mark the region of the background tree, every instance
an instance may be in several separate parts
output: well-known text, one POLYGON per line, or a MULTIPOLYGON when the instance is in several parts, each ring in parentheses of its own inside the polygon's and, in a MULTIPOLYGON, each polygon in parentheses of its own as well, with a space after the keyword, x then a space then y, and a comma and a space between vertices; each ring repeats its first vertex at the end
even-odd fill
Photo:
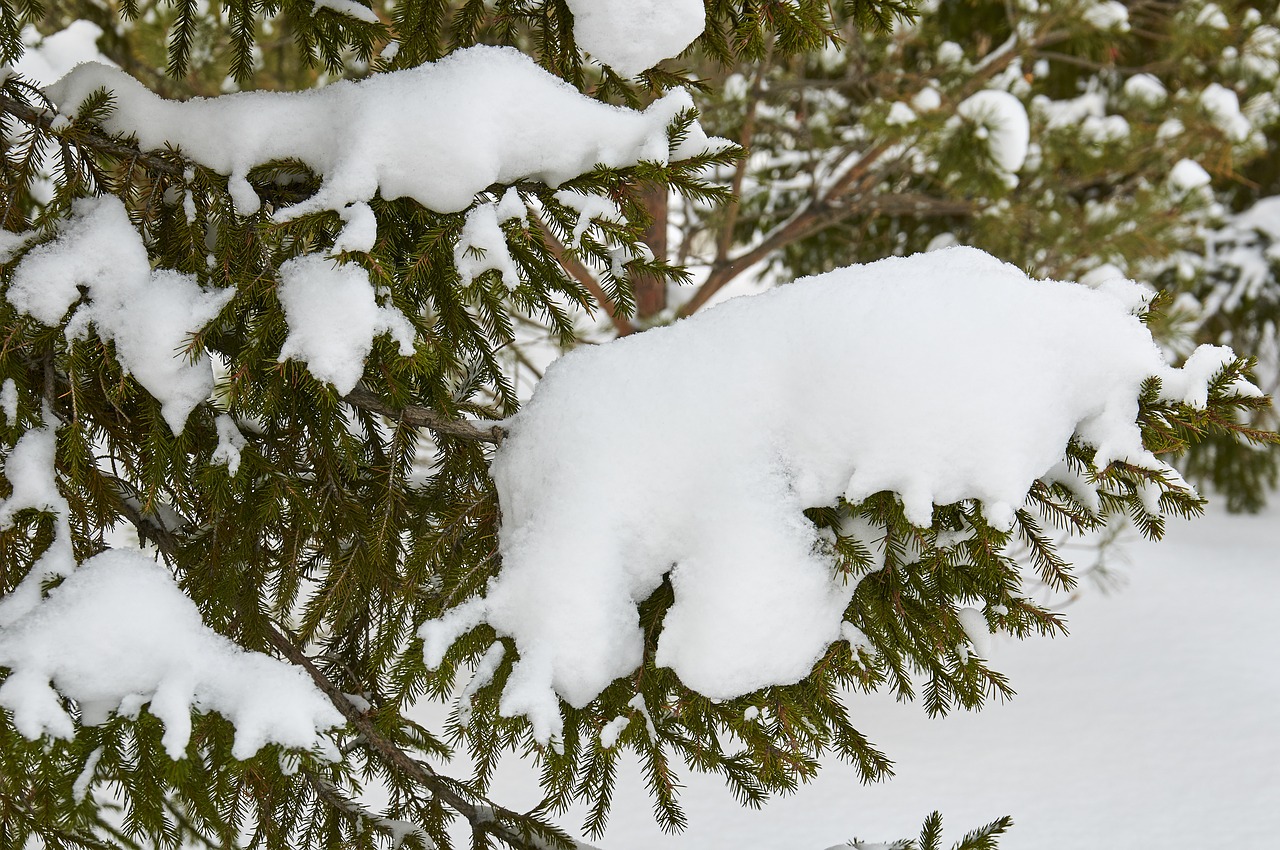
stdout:
MULTIPOLYGON (((1064 460, 1085 484, 1043 479, 1007 527, 967 501, 939 505, 924 526, 887 490, 809 510, 842 573, 860 579, 845 633, 804 680, 714 701, 653 662, 661 623, 675 601, 669 580, 640 605, 645 663, 579 707, 562 703, 559 736, 539 736, 523 715, 498 710, 522 649, 484 623, 447 642, 430 670, 416 631, 475 595, 498 571, 500 514, 489 459, 520 399, 520 371, 541 366, 520 342, 545 337, 571 348, 595 309, 622 335, 696 310, 760 261, 793 275, 921 246, 948 231, 1025 263, 1027 246, 974 208, 1021 216, 1064 194, 1076 224, 1091 224, 1115 193, 1144 211, 1135 220, 1179 219, 1200 177, 1112 189, 1119 169, 1098 152, 1124 140, 1093 99, 1075 105, 1117 137, 1039 155, 1064 164, 1033 180, 1007 138, 1026 80, 1020 64, 1062 44, 1084 53, 1096 31, 1056 40, 1067 13, 1029 13, 1030 29, 977 8, 1019 38, 967 54, 938 40, 965 25, 944 15, 891 38, 884 31, 907 6, 794 2, 711 3, 694 52, 628 78, 578 51, 571 3, 400 3, 388 14, 337 0, 329 3, 133 4, 106 15, 99 6, 6 9, 0 34, 5 61, 22 53, 22 20, 41 20, 49 32, 83 16, 104 30, 97 47, 155 92, 171 98, 262 86, 297 90, 343 76, 384 80, 477 43, 514 45, 588 97, 568 94, 511 54, 471 53, 465 61, 517 63, 469 103, 530 91, 584 111, 596 100, 649 110, 590 120, 645 122, 637 147, 596 168, 604 143, 552 188, 542 165, 470 187, 463 202, 424 200, 438 174, 464 181, 467 146, 512 137, 502 131, 469 137, 399 182, 338 197, 337 171, 307 147, 318 131, 324 152, 361 125, 415 114, 435 134, 468 129, 433 117, 434 102, 380 101, 371 87, 295 137, 262 137, 263 150, 299 152, 221 165, 257 128, 209 103, 158 119, 159 102, 108 72, 89 70, 43 93, 18 74, 5 74, 3 223, 5 475, 0 703, 0 837, 18 847, 34 836, 49 846, 448 846, 456 819, 476 846, 572 846, 552 820, 575 800, 588 804, 587 834, 604 831, 621 749, 641 759, 660 822, 675 830, 683 823, 674 761, 722 775, 744 805, 798 787, 832 750, 875 780, 890 764, 850 723, 844 691, 888 687, 939 712, 1010 692, 1007 682, 968 651, 992 628, 1020 635, 1057 630, 1058 618, 1016 593, 1026 569, 1059 588, 1074 581, 1033 511, 1069 527, 1094 528, 1121 510, 1158 536, 1164 512, 1194 513, 1200 501, 1171 474, 1129 463, 1097 464, 1091 446, 1073 440, 1064 460), (32 682, 45 622, 75 622, 127 578, 140 647, 174 634, 230 662, 164 688, 90 692, 70 665, 32 682), (519 814, 486 796, 496 759, 513 751, 539 764, 545 802, 519 814), (227 696, 225 669, 251 668, 301 721, 280 727, 254 714, 254 695, 227 696), (752 146, 752 159, 706 139, 674 86, 704 90, 707 120, 752 146), (127 550, 123 527, 157 556, 195 610, 127 550), (416 702, 458 699, 444 730, 413 721, 416 702), (475 773, 460 779, 435 766, 454 748, 472 756, 475 773), (385 789, 388 805, 373 812, 360 799, 370 786, 385 789), (1092 183, 1061 189, 1077 157, 1092 183), (1009 99, 971 99, 986 85, 1019 90, 1009 99), (690 297, 672 298, 668 283, 698 279, 690 297), (214 363, 223 372, 212 398, 201 380, 214 363), (1016 535, 1030 551, 1022 566, 1007 553, 1016 535), (930 55, 929 84, 905 72, 930 55), (295 296, 301 286, 325 286, 328 298, 295 296), (157 609, 172 615, 152 633, 143 629, 157 609)), ((1142 388, 1139 420, 1148 449, 1178 451, 1199 433, 1244 434, 1234 416, 1264 406, 1242 381, 1244 361, 1224 359, 1198 404, 1165 397, 1154 380, 1142 388)), ((1046 241, 1040 274, 1087 272, 1081 251, 1067 256, 1069 225, 1044 215, 1063 235, 1046 241)), ((69 632, 56 645, 113 647, 120 617, 103 633, 69 632)), ((412 159, 425 137, 374 136, 412 159)), ((981 848, 1008 825, 1001 819, 961 843, 981 848)), ((938 820, 929 819, 919 845, 937 846, 938 820)), ((555 129, 564 113, 525 113, 555 129)), ((280 114, 246 110, 269 126, 280 114)), ((271 101, 283 114, 304 100, 271 101)))

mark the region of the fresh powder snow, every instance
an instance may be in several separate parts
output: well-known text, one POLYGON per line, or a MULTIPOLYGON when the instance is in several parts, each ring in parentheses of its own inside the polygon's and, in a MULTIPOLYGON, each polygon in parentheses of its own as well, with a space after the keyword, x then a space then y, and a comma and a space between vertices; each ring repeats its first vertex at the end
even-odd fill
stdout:
POLYGON ((538 740, 551 741, 561 729, 557 695, 579 708, 641 663, 643 641, 636 608, 669 573, 676 599, 665 618, 655 660, 673 669, 686 685, 712 698, 731 698, 765 686, 798 681, 841 632, 841 619, 854 588, 837 575, 803 509, 890 490, 900 495, 909 521, 928 527, 934 505, 977 499, 993 526, 1008 528, 1032 484, 1058 466, 1073 435, 1096 448, 1099 467, 1118 459, 1157 470, 1177 486, 1181 479, 1143 447, 1136 419, 1140 386, 1149 376, 1161 377, 1167 398, 1204 405, 1205 382, 1231 357, 1227 349, 1202 347, 1188 372, 1170 367, 1131 307, 1143 300, 1109 287, 1029 280, 1022 271, 971 248, 952 248, 844 269, 729 302, 670 327, 571 353, 552 365, 523 412, 513 417, 491 468, 502 507, 501 570, 482 598, 474 598, 421 627, 427 663, 436 666, 456 637, 483 622, 514 639, 520 654, 501 697, 501 712, 529 717, 538 740))
POLYGON ((706 26, 703 0, 566 0, 574 18, 574 36, 577 46, 621 75, 632 77, 669 57, 676 56, 700 36, 706 26))
POLYGON ((85 561, 31 611, 0 629, 0 664, 12 670, 0 689, 0 704, 12 711, 15 729, 31 740, 44 734, 69 739, 75 734, 75 723, 59 703, 58 694, 76 701, 83 724, 98 725, 115 713, 133 715, 144 705, 165 724, 163 744, 170 758, 182 759, 190 739, 192 710, 220 713, 236 726, 233 756, 245 760, 268 743, 305 750, 324 745, 320 733, 344 722, 341 716, 300 669, 260 653, 246 652, 205 626, 194 603, 180 590, 166 570, 140 550, 108 550, 85 561))
MULTIPOLYGON (((588 99, 515 49, 481 46, 455 52, 435 63, 301 92, 246 92, 180 102, 165 100, 122 71, 87 62, 45 90, 63 114, 73 115, 86 98, 103 87, 112 93, 116 109, 102 123, 108 131, 133 135, 146 151, 174 145, 194 161, 230 178, 229 187, 239 214, 257 211, 261 202, 246 177, 253 167, 278 159, 299 159, 323 178, 317 195, 275 213, 282 218, 366 202, 378 194, 387 199, 408 197, 437 212, 458 212, 470 207, 476 194, 496 183, 536 180, 554 187, 599 165, 628 168, 642 160, 666 162, 672 157, 666 130, 677 114, 692 107, 691 95, 683 89, 671 90, 641 113, 588 99)), ((695 123, 674 155, 681 159, 727 144, 707 137, 695 123)))
POLYGON ((0 528, 11 526, 18 512, 31 509, 54 514, 55 539, 17 588, 0 599, 0 665, 11 671, 0 688, 0 705, 12 712, 15 729, 30 740, 48 736, 71 739, 77 724, 63 707, 59 695, 75 701, 81 724, 96 725, 107 721, 112 713, 134 716, 144 705, 166 725, 162 742, 170 758, 182 759, 190 739, 192 710, 220 713, 236 727, 233 756, 246 759, 270 742, 289 748, 333 750, 324 733, 344 720, 300 669, 260 653, 246 652, 205 625, 195 604, 184 594, 167 571, 140 549, 108 549, 77 566, 73 553, 68 504, 58 491, 54 464, 56 430, 50 425, 28 430, 9 453, 3 472, 13 491, 0 505, 0 528), (57 577, 65 579, 45 595, 42 587, 57 577))
POLYGON ((91 325, 102 339, 114 341, 117 359, 161 405, 163 417, 173 432, 180 434, 191 411, 209 397, 214 385, 212 367, 207 354, 192 359, 185 354, 190 336, 210 323, 234 295, 234 289, 210 290, 202 288, 192 275, 151 267, 147 251, 123 204, 112 196, 76 200, 71 217, 62 222, 56 239, 31 249, 18 264, 5 295, 19 312, 53 327, 66 320, 67 337, 84 337, 91 325))
POLYGON ((340 264, 324 255, 308 254, 287 261, 280 266, 277 294, 285 313, 289 331, 280 351, 280 360, 297 359, 305 362, 309 371, 316 379, 330 383, 342 394, 350 393, 363 375, 365 359, 372 349, 374 337, 387 332, 398 344, 400 353, 405 356, 413 354, 415 332, 409 320, 394 306, 378 304, 375 290, 365 269, 355 264, 340 264))

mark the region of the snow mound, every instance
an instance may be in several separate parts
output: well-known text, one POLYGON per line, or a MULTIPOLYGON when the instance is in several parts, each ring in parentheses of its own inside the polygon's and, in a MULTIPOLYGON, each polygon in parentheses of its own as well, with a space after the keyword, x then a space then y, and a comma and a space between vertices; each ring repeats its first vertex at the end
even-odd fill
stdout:
POLYGON ((635 76, 666 58, 676 56, 700 36, 705 27, 705 12, 703 0, 566 0, 574 18, 574 35, 577 45, 624 76, 635 76))
POLYGON ((209 325, 234 294, 234 289, 204 290, 194 276, 165 269, 152 269, 145 246, 121 202, 112 196, 76 200, 71 217, 63 222, 57 239, 33 249, 19 262, 5 296, 18 311, 51 326, 60 324, 73 305, 76 309, 66 323, 67 337, 83 337, 91 324, 102 339, 114 341, 118 362, 161 403, 164 419, 174 433, 180 433, 191 410, 208 398, 214 384, 211 362, 204 353, 192 361, 186 354, 190 335, 209 325))
POLYGON ((894 491, 914 524, 930 525, 933 505, 979 499, 990 522, 1007 528, 1033 482, 1058 465, 1073 434, 1096 448, 1099 466, 1119 459, 1167 471, 1143 446, 1136 419, 1140 386, 1148 376, 1161 376, 1177 398, 1203 399, 1204 366, 1221 352, 1205 352, 1193 377, 1169 366, 1126 298, 1072 283, 1029 280, 1020 270, 972 248, 952 248, 843 269, 725 304, 669 327, 571 353, 551 366, 526 408, 512 420, 491 468, 502 506, 501 569, 482 598, 473 598, 421 628, 427 662, 435 667, 456 637, 484 621, 515 642, 520 654, 502 695, 501 712, 528 716, 540 741, 553 739, 561 727, 556 695, 580 707, 641 663, 643 642, 636 609, 669 572, 675 595, 658 644, 657 659, 690 687, 712 698, 732 698, 765 686, 799 681, 840 631, 853 587, 835 574, 803 509, 894 491))
POLYGON ((112 713, 133 714, 145 704, 165 725, 163 743, 170 758, 182 759, 191 736, 191 710, 219 712, 236 726, 233 755, 244 760, 269 743, 306 750, 322 744, 321 733, 344 722, 341 716, 300 670, 260 653, 246 652, 205 626, 194 603, 186 597, 163 568, 139 550, 108 550, 86 561, 32 610, 0 630, 0 664, 12 671, 0 689, 0 704, 13 712, 13 724, 22 735, 33 740, 44 734, 70 739, 76 726, 59 702, 58 693, 77 702, 84 724, 104 723, 112 713))
MULTIPOLYGON (((110 132, 134 134, 143 150, 174 145, 199 164, 228 176, 237 212, 251 215, 261 204, 246 176, 253 167, 278 159, 300 159, 324 178, 315 196, 276 213, 282 218, 369 201, 377 193, 388 199, 408 197, 439 213, 466 210, 477 193, 494 184, 533 179, 554 186, 599 166, 628 167, 642 160, 666 162, 669 158, 667 128, 677 113, 693 107, 689 93, 673 89, 641 113, 590 100, 515 49, 481 46, 455 52, 436 63, 302 92, 246 92, 184 102, 166 101, 123 72, 97 64, 83 64, 45 91, 63 114, 73 114, 87 97, 102 87, 112 92, 116 109, 102 124, 110 132)), ((684 157, 718 146, 695 124, 679 150, 684 157)))
POLYGON ((331 258, 316 254, 306 254, 281 264, 277 295, 284 309, 289 332, 281 348, 279 360, 296 359, 306 362, 309 372, 318 380, 329 382, 343 395, 353 390, 364 372, 364 362, 372 349, 374 336, 387 333, 398 343, 400 355, 409 356, 414 352, 415 331, 409 320, 394 306, 380 306, 367 270, 355 264, 339 264, 331 258))

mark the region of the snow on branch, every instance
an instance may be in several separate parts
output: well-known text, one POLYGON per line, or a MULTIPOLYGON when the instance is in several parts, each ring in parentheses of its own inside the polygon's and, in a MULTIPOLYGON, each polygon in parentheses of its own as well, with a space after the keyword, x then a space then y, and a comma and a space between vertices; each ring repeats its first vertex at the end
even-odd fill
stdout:
POLYGON ((3 472, 14 488, 11 497, 0 503, 0 527, 11 526, 20 510, 48 511, 55 515, 55 539, 20 585, 0 601, 0 666, 11 671, 0 687, 0 705, 12 712, 15 729, 30 740, 45 735, 68 739, 76 734, 76 724, 59 697, 75 700, 81 724, 104 724, 113 713, 134 717, 145 704, 166 725, 162 742, 170 758, 182 759, 190 739, 192 710, 220 713, 236 727, 233 755, 244 760, 269 743, 297 749, 333 749, 323 734, 344 720, 301 670, 260 653, 247 652, 203 624, 199 611, 164 568, 141 550, 112 549, 75 565, 66 502, 58 491, 54 471, 55 429, 49 426, 26 431, 10 453, 3 472), (56 577, 64 580, 45 595, 41 588, 56 577))
MULTIPOLYGON (((103 88, 113 95, 114 111, 102 122, 106 131, 135 136, 144 151, 175 146, 196 162, 230 178, 229 187, 238 212, 251 215, 261 204, 247 177, 252 168, 275 160, 298 159, 323 177, 319 193, 276 214, 283 218, 365 202, 379 194, 388 199, 408 197, 439 213, 466 210, 477 193, 494 184, 533 180, 555 186, 600 166, 622 168, 644 161, 669 162, 668 127, 678 114, 693 107, 689 92, 673 89, 641 113, 591 100, 514 49, 482 46, 456 52, 435 63, 301 92, 247 92, 180 102, 164 100, 121 71, 98 64, 83 64, 45 91, 63 115, 73 115, 92 93, 103 88)), ((708 139, 695 122, 674 156, 680 159, 720 148, 724 143, 708 139)))
POLYGON ((1134 311, 1136 284, 1097 290, 1074 283, 1029 280, 1022 271, 974 249, 958 248, 840 270, 723 305, 673 326, 570 353, 552 366, 525 409, 510 420, 492 467, 502 509, 501 568, 482 598, 473 598, 420 628, 428 664, 437 667, 456 637, 484 622, 514 640, 520 655, 502 694, 501 713, 528 716, 539 741, 551 741, 561 728, 557 696, 580 708, 641 663, 644 643, 636 607, 669 575, 675 600, 665 617, 655 656, 690 688, 717 699, 802 679, 840 632, 854 586, 839 573, 803 510, 890 491, 900 495, 908 521, 928 528, 935 506, 976 499, 992 527, 1008 529, 1033 484, 1063 462, 1072 438, 1095 448, 1098 470, 1115 460, 1154 470, 1178 489, 1182 479, 1144 447, 1137 419, 1144 381, 1158 376, 1168 399, 1203 407, 1207 382, 1233 359, 1228 349, 1205 347, 1181 370, 1170 367, 1134 311))
POLYGON ((234 289, 208 290, 201 287, 194 276, 167 269, 152 269, 146 248, 122 203, 112 196, 77 200, 56 239, 30 250, 18 264, 4 296, 20 312, 53 327, 65 322, 67 338, 84 337, 91 324, 103 340, 113 340, 118 361, 161 403, 163 416, 174 433, 180 433, 191 411, 210 396, 214 383, 210 359, 203 353, 193 359, 185 354, 191 336, 213 321, 234 294, 234 289))
POLYGON ((574 37, 578 46, 623 76, 634 76, 663 60, 680 53, 702 34, 706 24, 703 0, 566 0, 574 17, 574 37))

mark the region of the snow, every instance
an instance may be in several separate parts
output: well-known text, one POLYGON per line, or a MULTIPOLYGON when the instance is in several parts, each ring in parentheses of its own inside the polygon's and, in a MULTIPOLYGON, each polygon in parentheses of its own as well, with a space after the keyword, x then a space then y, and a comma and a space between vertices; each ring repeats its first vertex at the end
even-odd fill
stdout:
POLYGON ((350 393, 363 375, 365 359, 372 350, 374 337, 386 333, 396 341, 403 357, 413 354, 415 331, 409 320, 394 306, 380 306, 367 271, 357 264, 340 264, 324 255, 306 254, 284 262, 280 268, 277 295, 284 310, 289 331, 279 354, 279 360, 297 359, 306 363, 308 371, 318 380, 331 383, 340 394, 350 393))
POLYGON ((985 659, 989 657, 992 640, 992 635, 986 617, 980 610, 970 607, 964 607, 957 610, 957 618, 973 649, 973 653, 979 657, 985 659))
POLYGON ((891 106, 884 122, 891 126, 904 126, 913 123, 917 120, 917 115, 908 105, 902 102, 894 102, 891 106))
POLYGON ((1225 13, 1216 3, 1206 3, 1196 17, 1195 22, 1198 26, 1219 30, 1226 30, 1230 28, 1230 23, 1225 13))
POLYGON ((59 694, 77 702, 82 724, 98 725, 112 714, 150 703, 150 712, 165 724, 163 744, 171 759, 183 758, 191 736, 191 710, 220 713, 236 726, 233 756, 245 760, 268 743, 305 750, 321 746, 321 732, 343 723, 342 718, 300 669, 258 653, 245 652, 204 625, 195 606, 164 569, 139 550, 108 550, 85 561, 31 611, 0 628, 0 664, 12 670, 0 689, 0 704, 12 712, 14 727, 32 741, 42 735, 70 739, 75 733, 75 723, 59 702, 59 694))
MULTIPOLYGON (((302 92, 247 92, 181 102, 163 100, 125 73, 97 64, 83 64, 45 91, 64 114, 73 114, 82 101, 100 87, 113 92, 116 109, 103 123, 113 133, 135 134, 143 150, 175 145, 196 162, 227 176, 238 213, 251 214, 261 203, 246 178, 250 168, 274 160, 293 158, 304 162, 324 179, 316 196, 275 212, 279 219, 368 201, 378 194, 387 199, 409 197, 438 212, 458 212, 470 206, 475 195, 493 184, 535 179, 554 187, 597 166, 628 167, 642 160, 669 161, 668 126, 676 114, 693 106, 689 93, 673 89, 641 113, 591 100, 514 49, 480 46, 456 52, 436 63, 302 92)), ((709 140, 695 123, 680 150, 690 155, 723 144, 709 140)))
POLYGON ((34 28, 24 28, 23 35, 28 48, 13 66, 14 71, 36 84, 47 84, 59 79, 81 62, 92 61, 113 64, 97 50, 97 41, 104 31, 96 24, 87 20, 77 20, 70 23, 65 29, 42 38, 34 28))
POLYGON ((566 0, 574 18, 574 37, 578 47, 623 76, 632 77, 667 58, 676 56, 700 36, 706 26, 703 0, 566 0))
POLYGON ((1158 106, 1164 103, 1167 97, 1167 90, 1158 78, 1150 74, 1140 73, 1132 76, 1124 83, 1123 90, 1126 96, 1132 100, 1147 106, 1158 106))
POLYGON ((462 286, 469 286, 475 278, 487 271, 494 270, 498 271, 504 284, 509 291, 513 291, 519 286, 520 280, 516 264, 509 251, 505 235, 500 225, 499 204, 483 203, 472 208, 468 213, 458 241, 454 247, 454 261, 462 286))
POLYGON ((1020 100, 1007 92, 995 90, 982 90, 961 102, 956 109, 958 115, 978 125, 987 131, 986 141, 992 158, 996 165, 1006 173, 1013 174, 1021 169, 1026 159, 1030 137, 1030 128, 1026 111, 1020 100))
POLYGON ((1168 177, 1169 185, 1176 191, 1183 194, 1191 192, 1209 185, 1211 178, 1207 171, 1197 163, 1189 159, 1181 159, 1171 170, 1168 177))
MULTIPOLYGON (((258 653, 246 652, 205 626, 198 610, 165 569, 139 549, 108 549, 77 566, 71 544, 70 507, 58 490, 55 471, 56 430, 48 425, 27 431, 8 454, 3 473, 12 486, 12 495, 0 505, 0 529, 11 525, 19 511, 31 509, 54 513, 55 538, 19 585, 0 600, 0 666, 11 671, 0 687, 0 705, 12 712, 13 727, 26 738, 73 738, 77 723, 63 706, 59 696, 75 701, 79 724, 99 725, 113 714, 134 715, 145 703, 166 728, 162 742, 171 759, 183 758, 191 735, 191 710, 220 713, 236 727, 233 756, 245 760, 269 742, 297 749, 333 749, 321 733, 342 723, 342 718, 300 669, 258 653), (45 595, 42 588, 56 578, 65 579, 45 595)), ((87 764, 74 786, 86 791, 94 768, 87 764)))
POLYGON ((5 425, 16 425, 18 409, 18 396, 16 384, 12 378, 6 378, 0 388, 0 414, 3 414, 5 425))
POLYGON ((324 8, 366 23, 376 24, 380 22, 376 13, 370 8, 352 0, 314 0, 313 9, 313 14, 324 8))
POLYGON ((98 747, 91 752, 84 765, 73 784, 72 798, 78 803, 82 802, 86 797, 92 782, 95 770, 103 752, 103 747, 98 747))
POLYGON ((0 263, 7 263, 17 252, 23 248, 28 241, 36 235, 34 231, 30 231, 23 233, 14 233, 0 228, 0 263))
POLYGON ((589 194, 573 191, 560 191, 555 193, 555 200, 578 213, 578 217, 570 239, 570 247, 577 247, 593 219, 623 224, 624 219, 620 210, 610 198, 594 194, 589 194))
POLYGON ((630 717, 623 715, 615 718, 603 727, 601 730, 599 738, 601 748, 608 750, 613 749, 616 745, 619 737, 630 723, 630 717))
POLYGON ((1127 6, 1115 0, 1105 0, 1087 7, 1083 12, 1082 18, 1090 24, 1100 30, 1105 31, 1127 32, 1129 28, 1129 18, 1127 6))
POLYGON ((839 632, 853 585, 836 576, 803 509, 890 490, 900 495, 909 521, 928 527, 934 505, 976 498, 992 524, 1007 528, 1033 482, 1060 462, 1073 435, 1096 447, 1099 466, 1120 458, 1179 478, 1143 448, 1136 422, 1138 388, 1148 376, 1160 376, 1176 398, 1198 399, 1203 369, 1188 374, 1169 367, 1126 298, 1068 283, 1029 280, 1021 271, 971 248, 954 248, 837 271, 722 305, 676 325, 571 353, 552 365, 525 409, 512 419, 491 468, 502 507, 501 570, 482 598, 473 598, 421 628, 428 665, 437 666, 454 638, 483 622, 514 640, 520 653, 499 703, 502 714, 527 716, 543 743, 556 737, 560 724, 557 695, 578 708, 640 663, 642 642, 636 607, 669 572, 676 598, 665 619, 656 658, 690 687, 712 698, 731 698, 765 686, 799 681, 839 632))
POLYGON ((331 254, 335 255, 345 252, 356 252, 367 253, 373 250, 377 236, 377 221, 372 209, 367 203, 359 202, 346 207, 338 212, 345 225, 335 241, 331 254))
POLYGON ((1239 143, 1246 141, 1252 132, 1251 124, 1241 111, 1237 94, 1233 91, 1217 83, 1211 83, 1201 93, 1200 102, 1205 111, 1227 138, 1234 142, 1239 143))
POLYGON ((211 456, 211 462, 225 465, 229 476, 234 477, 238 472, 241 460, 241 450, 246 446, 246 440, 237 427, 234 420, 229 415, 221 414, 215 418, 215 424, 218 436, 218 442, 211 456))
POLYGON ((114 341, 118 362, 161 404, 163 417, 174 433, 180 433, 190 412, 208 397, 213 388, 212 366, 204 353, 193 359, 186 354, 190 336, 210 323, 233 296, 234 290, 205 290, 193 276, 166 269, 152 269, 146 249, 120 201, 110 196, 76 200, 71 217, 62 222, 57 239, 31 249, 18 264, 5 296, 18 311, 52 327, 61 323, 69 310, 76 308, 66 323, 67 338, 84 337, 91 325, 102 339, 114 341))
POLYGON ((912 99, 911 104, 917 112, 931 112, 937 110, 942 105, 941 96, 935 87, 926 87, 916 94, 912 99))
MULTIPOLYGON (((882 841, 916 834, 926 813, 939 809, 951 835, 1010 813, 1016 824, 1000 843, 1001 850, 1061 850, 1150 847, 1165 850, 1271 847, 1280 825, 1280 739, 1275 725, 1280 683, 1271 673, 1280 661, 1280 620, 1274 615, 1280 582, 1275 566, 1275 530, 1280 521, 1280 504, 1259 516, 1229 516, 1212 506, 1204 518, 1171 521, 1165 541, 1125 544, 1124 588, 1106 595, 1087 582, 1079 599, 1064 608, 1072 634, 1051 640, 993 638, 994 667, 1007 674, 1018 693, 1009 703, 991 703, 980 712, 929 718, 919 706, 900 704, 888 692, 846 698, 857 727, 895 761, 895 778, 864 786, 853 768, 827 756, 817 780, 754 811, 738 804, 719 778, 684 771, 679 777, 689 828, 679 835, 664 834, 649 813, 642 768, 631 758, 622 761, 609 831, 596 843, 611 850, 740 850, 791 850, 839 845, 855 835, 882 841)), ((492 794, 508 802, 537 804, 536 774, 507 762, 495 778, 492 794)))

